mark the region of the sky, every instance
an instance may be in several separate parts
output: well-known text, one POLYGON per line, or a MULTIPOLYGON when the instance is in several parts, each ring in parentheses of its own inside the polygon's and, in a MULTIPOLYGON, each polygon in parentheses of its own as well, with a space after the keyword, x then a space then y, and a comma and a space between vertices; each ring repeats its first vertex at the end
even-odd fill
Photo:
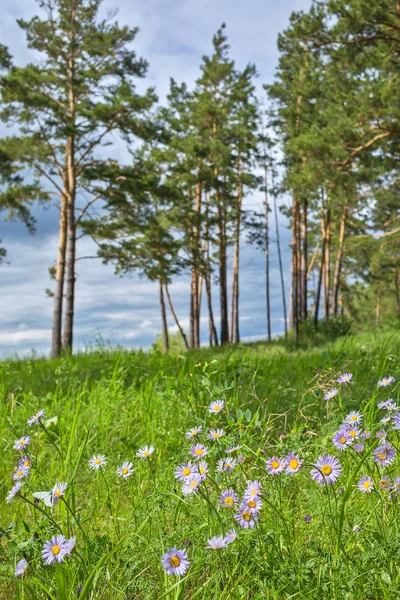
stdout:
MULTIPOLYGON (((202 56, 211 53, 213 35, 224 21, 233 59, 241 69, 249 62, 255 63, 258 71, 257 86, 260 98, 264 96, 263 84, 272 82, 278 59, 276 43, 279 32, 286 28, 292 11, 308 10, 311 0, 185 0, 104 0, 103 9, 116 8, 118 23, 139 27, 134 49, 150 63, 145 85, 155 87, 161 103, 165 100, 171 77, 191 87, 198 76, 202 56)), ((48 270, 56 260, 58 219, 57 210, 35 206, 33 212, 37 222, 36 234, 31 236, 21 224, 4 222, 0 213, 0 239, 7 252, 7 263, 0 267, 0 358, 49 354, 51 340, 52 300, 45 293, 52 285, 48 270)), ((77 277, 75 329, 74 340, 75 348, 83 349, 101 343, 116 346, 149 348, 161 329, 161 322, 157 286, 136 275, 122 278, 116 276, 112 265, 103 265, 100 260, 88 260, 81 258, 97 254, 93 242, 83 237, 78 247, 77 277)), ((242 340, 264 339, 266 335, 265 264, 263 253, 247 244, 244 235, 241 245, 240 308, 240 327, 242 340)), ((15 21, 20 18, 28 19, 38 12, 38 4, 33 0, 3 0, 0 27, 0 42, 8 47, 17 65, 24 65, 34 57, 26 47, 24 33, 15 21)), ((271 232, 271 284, 272 330, 276 335, 283 331, 282 298, 274 232, 271 232)), ((189 276, 181 276, 169 287, 175 308, 185 331, 189 325, 189 276)), ((279 219, 287 289, 289 285, 289 233, 281 214, 279 219)), ((115 158, 123 161, 127 153, 117 139, 112 151, 115 158)), ((208 322, 204 303, 201 330, 202 342, 207 342, 208 322)), ((247 207, 255 209, 262 204, 261 194, 256 192, 247 201, 247 207)), ((215 286, 213 300, 218 321, 218 296, 215 286)), ((169 316, 170 332, 175 333, 177 328, 169 316)), ((4 126, 0 124, 0 135, 10 134, 4 126)))

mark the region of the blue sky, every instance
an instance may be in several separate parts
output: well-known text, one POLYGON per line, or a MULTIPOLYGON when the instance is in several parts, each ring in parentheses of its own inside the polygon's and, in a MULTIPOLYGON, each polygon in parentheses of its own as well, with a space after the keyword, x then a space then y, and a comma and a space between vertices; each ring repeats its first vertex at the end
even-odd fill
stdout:
MULTIPOLYGON (((262 84, 271 82, 278 59, 276 44, 278 33, 286 27, 291 11, 309 8, 312 0, 245 0, 106 0, 102 10, 116 6, 118 22, 140 28, 135 46, 138 54, 150 62, 145 86, 155 86, 161 103, 167 94, 170 76, 191 86, 198 76, 202 55, 211 53, 211 38, 222 22, 226 22, 232 56, 240 68, 250 61, 257 65, 259 96, 263 96, 262 84)), ((36 207, 33 212, 37 220, 36 236, 29 235, 22 225, 0 220, 0 238, 8 253, 6 265, 0 267, 0 356, 29 355, 33 349, 39 354, 47 354, 50 348, 52 303, 44 291, 52 285, 47 271, 56 259, 58 218, 56 210, 36 207)), ((114 345, 150 347, 161 327, 156 286, 137 276, 120 278, 113 274, 113 267, 104 265, 98 260, 82 260, 77 263, 77 282, 75 343, 80 349, 100 338, 114 345)), ((243 238, 241 249, 242 255, 240 311, 241 337, 249 339, 261 339, 266 336, 264 259, 261 252, 247 245, 243 238)), ((35 0, 3 0, 0 28, 0 42, 8 46, 17 64, 24 64, 33 58, 26 48, 23 34, 16 22, 17 18, 29 18, 38 11, 35 0)), ((283 330, 281 293, 274 236, 272 232, 271 267, 273 332, 278 333, 283 330)), ((186 330, 188 326, 189 292, 188 277, 180 277, 171 287, 175 308, 186 330)), ((289 235, 281 216, 280 221, 287 285, 289 276, 289 235)), ((78 257, 96 254, 92 242, 83 238, 78 245, 78 257)), ((112 156, 121 160, 128 158, 124 147, 117 139, 112 156)), ((257 208, 263 199, 256 193, 246 201, 249 208, 257 208)), ((208 322, 205 309, 201 323, 203 339, 207 340, 208 322)), ((214 305, 217 310, 218 300, 215 288, 214 305)), ((8 131, 0 125, 0 135, 8 131)), ((170 331, 175 331, 172 318, 170 331)))

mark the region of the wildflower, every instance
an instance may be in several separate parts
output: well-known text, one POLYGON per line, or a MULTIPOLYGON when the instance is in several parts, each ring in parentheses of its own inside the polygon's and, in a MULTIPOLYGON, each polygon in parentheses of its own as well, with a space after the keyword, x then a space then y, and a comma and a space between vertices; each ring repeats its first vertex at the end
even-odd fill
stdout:
POLYGON ((275 456, 273 456, 273 457, 266 461, 266 465, 268 472, 272 475, 280 474, 285 468, 286 464, 284 459, 281 459, 275 456))
POLYGON ((246 487, 244 495, 245 499, 250 498, 255 498, 261 494, 261 492, 260 483, 256 480, 249 482, 246 487))
POLYGON ((374 452, 373 460, 381 466, 385 467, 391 464, 395 459, 395 455, 396 453, 394 448, 391 444, 385 443, 376 448, 374 452))
POLYGON ((240 464, 244 463, 245 459, 245 456, 242 454, 240 454, 237 458, 237 462, 240 464))
POLYGON ((390 490, 391 488, 391 484, 389 476, 385 475, 380 479, 379 484, 378 483, 380 489, 385 490, 390 490))
POLYGON ((390 423, 391 419, 390 415, 385 415, 380 421, 383 425, 388 425, 386 424, 390 423))
POLYGON ((10 491, 6 498, 6 502, 9 503, 10 503, 13 498, 17 495, 21 488, 23 484, 23 482, 21 481, 17 481, 10 491))
POLYGON ((230 454, 236 451, 241 449, 243 447, 240 445, 238 445, 225 450, 226 455, 227 454, 230 454))
POLYGON ((53 505, 57 504, 58 501, 61 496, 63 496, 68 484, 64 482, 57 482, 52 491, 53 505))
POLYGON ((256 519, 258 519, 258 514, 253 514, 248 510, 246 508, 242 507, 239 513, 235 514, 234 517, 237 521, 241 528, 245 529, 250 528, 254 528, 256 519))
POLYGON ((42 557, 46 565, 52 565, 57 562, 59 563, 64 562, 65 550, 65 546, 66 540, 63 535, 57 535, 52 537, 51 541, 46 541, 43 547, 42 553, 42 557))
POLYGON ((183 576, 187 571, 190 565, 187 554, 186 550, 180 550, 174 547, 167 551, 167 553, 163 555, 162 560, 162 565, 166 571, 168 575, 172 575, 183 576))
POLYGON ((347 383, 351 383, 353 378, 353 375, 350 373, 346 373, 342 374, 338 377, 337 382, 340 384, 347 383))
POLYGON ((220 472, 225 473, 229 473, 236 467, 238 463, 236 460, 232 459, 219 459, 217 463, 217 470, 220 472))
POLYGON ((248 510, 251 514, 259 513, 258 512, 260 511, 262 507, 262 503, 261 498, 257 497, 254 498, 244 499, 243 504, 242 502, 241 508, 248 510))
POLYGON ((349 426, 345 429, 347 429, 347 434, 349 435, 352 440, 358 439, 358 438, 360 435, 360 430, 355 426, 349 426))
POLYGON ((361 412, 357 411, 351 411, 345 418, 344 422, 346 425, 350 425, 359 424, 361 423, 363 417, 361 412))
POLYGON ((354 451, 357 453, 362 453, 364 451, 365 447, 363 443, 358 443, 354 445, 354 451))
POLYGON ((72 551, 76 544, 76 537, 74 536, 71 538, 66 540, 64 546, 64 553, 66 556, 71 554, 72 551))
POLYGON ((392 416, 392 424, 393 430, 397 430, 396 431, 400 430, 400 412, 398 412, 392 416))
POLYGON ((206 461, 202 460, 198 462, 198 472, 203 480, 205 479, 208 472, 208 465, 206 461))
POLYGON ((335 483, 338 478, 341 474, 342 468, 337 458, 333 456, 328 454, 319 456, 315 464, 316 468, 311 470, 311 474, 313 479, 317 481, 317 483, 321 485, 326 484, 330 484, 335 483))
POLYGON ((209 433, 206 435, 207 439, 211 440, 212 441, 218 440, 220 438, 225 434, 225 431, 221 429, 213 430, 215 429, 210 429, 209 433))
POLYGON ((228 545, 228 543, 224 536, 216 536, 209 539, 206 548, 216 550, 224 548, 228 545))
POLYGON ((337 389, 336 388, 332 388, 334 389, 329 390, 325 393, 324 398, 327 402, 328 401, 332 399, 339 393, 337 389))
POLYGON ((154 452, 155 448, 152 446, 144 446, 137 451, 136 456, 141 458, 144 459, 148 457, 154 452))
POLYGON ((369 493, 372 491, 373 487, 373 482, 371 477, 367 476, 366 476, 364 477, 363 477, 359 480, 357 485, 359 490, 363 493, 367 492, 369 493))
POLYGON ((190 450, 190 454, 196 458, 199 459, 207 455, 208 451, 208 448, 202 444, 197 444, 193 446, 192 446, 190 450))
POLYGON ((371 432, 367 430, 366 430, 360 434, 360 437, 363 439, 370 439, 371 435, 371 432))
POLYGON ((29 471, 30 470, 24 467, 18 467, 16 471, 14 472, 13 477, 12 477, 14 481, 17 481, 24 478, 28 475, 29 471))
POLYGON ((352 438, 349 434, 347 428, 342 428, 334 434, 332 438, 332 442, 335 447, 336 448, 340 450, 344 450, 349 447, 352 443, 353 439, 352 438))
POLYGON ((299 471, 303 463, 302 462, 300 458, 290 451, 285 458, 286 470, 285 468, 286 472, 293 476, 294 476, 295 473, 299 471))
POLYGON ((392 492, 399 494, 400 492, 400 478, 398 477, 393 479, 392 492))
POLYGON ((393 411, 399 409, 393 399, 389 398, 388 400, 378 403, 378 408, 383 409, 389 411, 393 411))
POLYGON ((107 461, 104 455, 94 455, 88 462, 90 468, 96 470, 98 470, 107 464, 107 461))
POLYGON ((27 422, 28 426, 30 426, 33 424, 39 424, 39 420, 45 416, 45 412, 43 408, 36 413, 36 414, 29 418, 27 422))
POLYGON ((227 544, 233 543, 237 538, 237 534, 235 530, 231 530, 226 534, 225 535, 225 540, 227 544))
POLYGON ((17 450, 22 450, 29 446, 31 438, 29 437, 31 436, 27 436, 20 438, 21 439, 15 441, 14 444, 13 448, 17 450))
POLYGON ((308 524, 309 523, 312 521, 312 516, 310 515, 306 515, 303 517, 303 521, 308 524))
POLYGON ((220 412, 223 409, 224 405, 224 401, 222 400, 218 400, 220 401, 213 401, 209 406, 208 410, 210 414, 216 414, 220 412))
POLYGON ((133 472, 133 463, 126 461, 121 465, 121 466, 117 468, 117 474, 121 476, 121 477, 125 479, 131 476, 133 472))
POLYGON ((385 376, 379 381, 378 382, 378 386, 381 387, 385 387, 389 385, 395 381, 395 378, 392 376, 385 376))
POLYGON ((185 435, 187 439, 190 439, 198 435, 202 430, 203 429, 202 426, 198 426, 200 427, 195 427, 189 430, 185 435))
POLYGON ((185 480, 182 488, 182 492, 185 496, 196 492, 199 486, 203 480, 199 473, 195 473, 185 480))
POLYGON ((222 506, 226 508, 230 508, 236 505, 239 501, 238 497, 232 489, 227 489, 222 492, 219 498, 219 502, 222 506))
POLYGON ((175 478, 179 480, 180 481, 184 481, 191 475, 198 472, 198 470, 197 466, 190 462, 186 463, 183 463, 176 468, 175 473, 175 478))
POLYGON ((28 469, 31 467, 31 459, 27 456, 23 456, 25 457, 21 458, 18 464, 18 465, 21 469, 21 467, 28 469))
POLYGON ((24 559, 22 559, 17 563, 16 568, 14 574, 15 577, 20 577, 24 576, 28 568, 28 562, 24 559))
POLYGON ((357 533, 360 532, 361 528, 357 525, 356 524, 353 528, 353 533, 357 533))

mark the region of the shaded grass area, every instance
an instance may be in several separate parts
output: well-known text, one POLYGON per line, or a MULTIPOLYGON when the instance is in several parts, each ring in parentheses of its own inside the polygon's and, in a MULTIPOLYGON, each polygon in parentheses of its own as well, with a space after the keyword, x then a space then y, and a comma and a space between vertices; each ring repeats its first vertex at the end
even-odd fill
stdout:
MULTIPOLYGON (((52 362, 44 359, 3 362, 0 366, 0 433, 3 459, 0 468, 0 526, 3 530, 0 555, 0 598, 80 598, 78 587, 87 583, 93 598, 121 599, 184 598, 349 598, 397 598, 400 594, 397 500, 356 496, 354 474, 363 474, 368 461, 351 454, 346 458, 341 483, 346 493, 321 489, 309 478, 310 465, 321 452, 333 452, 331 438, 345 411, 362 408, 370 430, 378 427, 375 397, 386 398, 385 391, 377 390, 376 383, 386 373, 398 374, 399 335, 362 335, 340 339, 317 349, 289 352, 281 345, 252 344, 171 356, 139 352, 99 351, 52 362), (206 550, 207 539, 233 528, 236 524, 230 512, 217 507, 219 491, 231 485, 240 495, 249 479, 261 479, 265 498, 257 528, 239 532, 238 541, 219 553, 206 550), (177 465, 187 459, 191 443, 184 434, 193 425, 222 427, 227 433, 217 445, 200 438, 208 447, 209 479, 198 494, 184 498, 173 473, 177 465), (8 505, 3 502, 10 488, 17 453, 11 448, 14 440, 31 433, 32 470, 24 486, 23 497, 32 500, 31 491, 50 490, 57 481, 68 481, 67 501, 43 512, 17 497, 8 505), (63 564, 64 588, 54 567, 43 567, 40 554, 43 543, 55 530, 55 522, 66 535, 77 535, 77 553, 63 564), (282 455, 291 450, 299 453, 306 464, 296 477, 271 478, 265 471, 265 459, 274 454, 282 455), (164 574, 159 562, 164 550, 174 545, 187 549, 192 566, 181 583, 164 574), (355 382, 341 395, 342 409, 323 400, 323 391, 331 388, 339 372, 352 371, 355 382), (229 446, 240 444, 245 461, 229 476, 218 473, 214 467, 229 446), (86 463, 94 453, 103 453, 109 460, 104 474, 91 472, 86 463), (27 574, 17 587, 11 573, 16 561, 24 556, 30 562, 27 574), (43 407, 49 420, 45 428, 25 427, 28 417, 43 407), (125 459, 134 463, 134 475, 123 483, 114 471, 125 459), (135 455, 138 447, 151 443, 157 450, 148 460, 140 461, 135 455), (207 406, 215 399, 224 399, 225 409, 219 416, 208 415, 207 406), (358 523, 362 528, 357 537, 352 530, 358 523), (305 514, 313 516, 309 524, 302 519, 305 514)), ((395 386, 389 392, 399 395, 395 386)))

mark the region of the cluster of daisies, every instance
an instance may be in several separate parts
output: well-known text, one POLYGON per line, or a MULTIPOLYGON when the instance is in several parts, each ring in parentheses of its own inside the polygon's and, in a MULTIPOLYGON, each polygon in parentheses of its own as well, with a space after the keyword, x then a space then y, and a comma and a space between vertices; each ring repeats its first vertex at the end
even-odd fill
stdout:
MULTIPOLYGON (((124 461, 121 465, 117 467, 116 474, 125 479, 129 478, 134 472, 134 467, 133 463, 128 461, 124 461)), ((88 462, 89 467, 94 470, 99 470, 107 465, 107 460, 105 456, 100 454, 96 454, 88 462)), ((136 452, 136 456, 142 459, 146 459, 152 455, 155 450, 154 446, 145 446, 141 448, 136 452)))

